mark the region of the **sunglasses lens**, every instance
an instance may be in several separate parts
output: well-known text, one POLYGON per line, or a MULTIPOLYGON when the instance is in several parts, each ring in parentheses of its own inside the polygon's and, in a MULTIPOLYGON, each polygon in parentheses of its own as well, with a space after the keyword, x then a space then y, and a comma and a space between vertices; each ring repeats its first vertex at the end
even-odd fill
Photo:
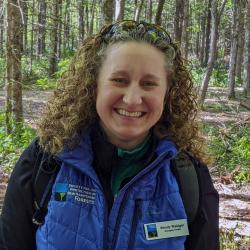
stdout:
POLYGON ((142 21, 138 23, 138 22, 131 20, 123 20, 125 21, 121 21, 114 24, 106 35, 106 38, 109 39, 114 36, 123 34, 124 32, 128 32, 134 30, 142 30, 145 32, 146 32, 155 40, 159 38, 166 40, 170 43, 171 43, 171 39, 169 35, 164 29, 157 25, 150 24, 142 21))

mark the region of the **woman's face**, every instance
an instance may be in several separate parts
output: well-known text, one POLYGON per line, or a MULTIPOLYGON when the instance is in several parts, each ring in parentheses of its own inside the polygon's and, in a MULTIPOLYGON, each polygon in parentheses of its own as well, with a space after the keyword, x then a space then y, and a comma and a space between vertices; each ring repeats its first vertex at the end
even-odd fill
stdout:
POLYGON ((126 149, 132 149, 142 142, 148 134, 150 129, 157 123, 161 116, 164 108, 164 100, 167 87, 167 75, 165 67, 165 58, 163 53, 154 47, 145 43, 131 42, 112 44, 107 50, 106 57, 100 69, 97 81, 97 95, 96 106, 97 112, 100 118, 100 123, 111 143, 119 147, 126 149))

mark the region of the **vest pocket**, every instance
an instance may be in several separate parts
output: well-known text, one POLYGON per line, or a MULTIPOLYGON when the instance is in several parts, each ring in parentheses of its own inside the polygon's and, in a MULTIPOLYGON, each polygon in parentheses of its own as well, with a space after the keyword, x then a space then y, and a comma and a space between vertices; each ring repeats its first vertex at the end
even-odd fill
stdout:
POLYGON ((180 250, 184 249, 184 244, 186 236, 169 237, 166 232, 166 237, 161 238, 158 231, 159 223, 167 223, 172 221, 186 219, 184 208, 179 194, 180 193, 176 192, 174 193, 166 194, 159 197, 155 199, 149 200, 135 200, 135 204, 134 211, 132 219, 131 227, 129 239, 128 250, 137 249, 163 249, 180 250))

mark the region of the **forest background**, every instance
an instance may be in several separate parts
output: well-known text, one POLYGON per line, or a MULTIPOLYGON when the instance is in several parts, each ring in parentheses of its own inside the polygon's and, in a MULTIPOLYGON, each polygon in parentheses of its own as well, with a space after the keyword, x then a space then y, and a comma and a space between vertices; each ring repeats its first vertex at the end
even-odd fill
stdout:
MULTIPOLYGON (((221 218, 239 221, 245 218, 250 223, 250 210, 249 205, 242 208, 242 200, 249 200, 249 195, 235 194, 235 191, 242 187, 249 191, 250 177, 250 100, 250 0, 101 0, 0 0, 0 183, 7 182, 9 175, 22 151, 35 136, 35 125, 50 94, 56 86, 57 81, 66 70, 72 57, 83 40, 100 29, 104 24, 125 19, 142 20, 159 24, 165 27, 181 48, 190 70, 192 74, 201 109, 199 116, 201 127, 208 142, 208 151, 215 160, 211 170, 216 185, 224 198, 230 196, 224 192, 226 188, 231 190, 231 198, 239 198, 240 208, 236 209, 237 215, 233 218, 231 214, 220 213, 221 218)), ((221 228, 221 249, 243 249, 250 244, 249 235, 250 228, 248 223, 245 229, 249 234, 242 236, 237 222, 230 230, 221 228)))

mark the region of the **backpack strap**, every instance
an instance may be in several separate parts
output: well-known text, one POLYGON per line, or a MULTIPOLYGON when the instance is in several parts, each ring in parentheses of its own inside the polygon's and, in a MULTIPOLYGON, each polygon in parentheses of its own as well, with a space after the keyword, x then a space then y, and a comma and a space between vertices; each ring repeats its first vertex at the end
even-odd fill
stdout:
POLYGON ((53 185, 58 172, 60 168, 60 165, 53 156, 46 153, 43 153, 41 161, 39 161, 39 165, 37 166, 36 171, 34 174, 33 188, 34 194, 34 200, 35 212, 33 216, 32 221, 35 225, 39 225, 43 224, 45 216, 47 212, 47 207, 49 200, 51 196, 52 188, 53 185))
MULTIPOLYGON (((197 173, 193 162, 188 154, 184 152, 180 151, 176 157, 172 161, 171 168, 178 182, 180 190, 181 195, 187 215, 189 226, 193 222, 196 216, 199 207, 200 197, 199 185, 197 173)), ((52 189, 55 179, 60 168, 60 164, 53 156, 43 152, 42 158, 39 162, 39 165, 35 169, 33 185, 34 189, 34 198, 35 212, 33 216, 32 221, 35 225, 40 225, 44 223, 44 219, 47 212, 47 207, 49 200, 51 196, 52 189)))
POLYGON ((172 170, 178 182, 180 190, 180 192, 183 202, 187 216, 189 226, 193 222, 196 216, 199 207, 200 199, 200 190, 198 178, 196 170, 193 162, 188 154, 182 151, 180 151, 177 155, 172 161, 172 170))

